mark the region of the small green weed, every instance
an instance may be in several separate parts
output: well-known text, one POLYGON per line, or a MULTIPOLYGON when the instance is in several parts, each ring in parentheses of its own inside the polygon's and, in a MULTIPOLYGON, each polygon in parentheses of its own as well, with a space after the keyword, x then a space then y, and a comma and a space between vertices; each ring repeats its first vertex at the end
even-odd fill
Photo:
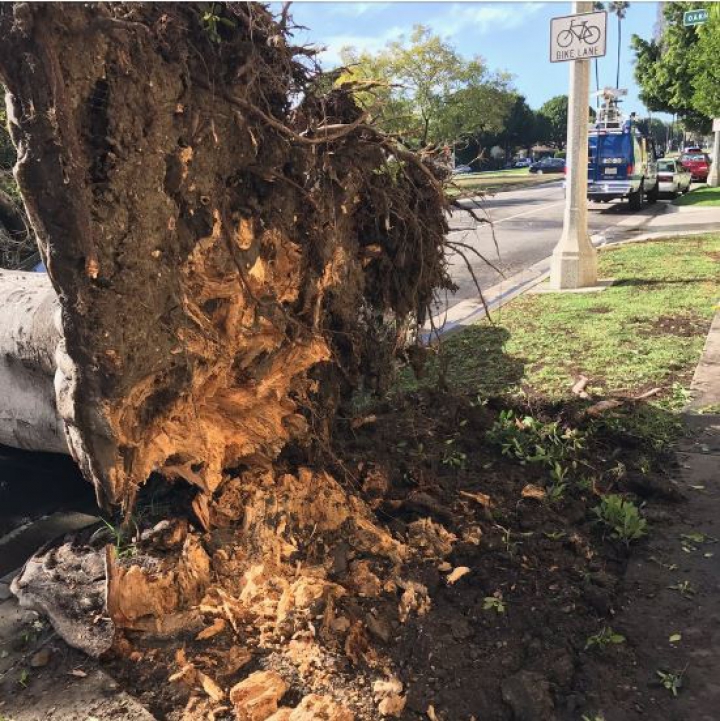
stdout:
POLYGON ((673 697, 677 697, 679 691, 682 687, 683 681, 683 677, 687 667, 685 667, 681 672, 666 672, 661 670, 657 670, 656 673, 660 680, 661 685, 673 695, 673 697))
POLYGON ((639 539, 647 534, 647 521, 643 519, 634 503, 617 494, 608 494, 602 498, 601 503, 592 510, 598 521, 610 529, 612 537, 621 540, 627 545, 632 541, 639 539))
POLYGON ((595 647, 603 649, 609 645, 616 645, 623 644, 626 640, 624 636, 614 632, 612 628, 608 626, 604 626, 598 633, 588 637, 585 647, 586 650, 595 647))
POLYGON ((234 21, 219 14, 222 8, 221 3, 202 3, 201 8, 202 12, 201 21, 204 30, 212 42, 219 43, 222 41, 219 32, 220 25, 231 28, 236 28, 234 21))
POLYGON ((544 532, 543 535, 547 538, 552 541, 558 541, 562 539, 566 536, 566 533, 562 531, 554 531, 550 532, 544 532))
POLYGON ((461 469, 465 468, 467 460, 467 455, 454 447, 455 439, 449 439, 445 441, 446 448, 442 462, 443 464, 452 468, 461 469))
POLYGON ((492 596, 488 596, 484 598, 483 606, 483 610, 492 610, 499 614, 505 613, 506 609, 506 605, 502 598, 502 597, 499 593, 492 596))
POLYGON ((116 526, 104 519, 100 519, 111 534, 113 539, 113 544, 118 558, 133 558, 137 553, 137 547, 131 538, 128 538, 127 532, 120 526, 116 526))
POLYGON ((522 463, 544 463, 553 468, 557 462, 567 460, 584 447, 584 436, 577 430, 562 428, 559 422, 542 422, 530 416, 519 416, 512 410, 505 410, 500 413, 498 418, 488 432, 488 439, 500 446, 503 454, 517 459, 522 463))
POLYGON ((690 582, 686 580, 687 581, 682 581, 667 587, 672 590, 677 590, 681 596, 688 598, 692 597, 696 592, 690 582))

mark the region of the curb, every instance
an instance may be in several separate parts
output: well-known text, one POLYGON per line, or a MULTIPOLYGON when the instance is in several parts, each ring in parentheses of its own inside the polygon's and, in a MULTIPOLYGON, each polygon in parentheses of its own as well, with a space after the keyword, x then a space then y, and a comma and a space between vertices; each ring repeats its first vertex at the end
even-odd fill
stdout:
POLYGON ((701 357, 696 367, 690 388, 692 399, 686 406, 684 412, 696 411, 704 407, 720 404, 720 304, 708 332, 701 357))
POLYGON ((557 178, 547 179, 548 180, 529 183, 508 184, 497 186, 490 186, 491 190, 479 188, 468 190, 477 195, 464 195, 461 191, 454 199, 458 204, 465 202, 469 203, 475 201, 475 199, 480 200, 487 196, 492 196, 506 192, 543 187, 555 182, 562 182, 562 180, 557 178))
MULTIPOLYGON (((497 310, 544 281, 549 277, 551 256, 549 256, 489 289, 484 295, 487 301, 487 307, 490 312, 497 310)), ((445 338, 477 322, 487 315, 485 308, 479 299, 474 298, 461 301, 433 317, 433 323, 438 337, 445 338)), ((591 236, 591 241, 598 251, 608 247, 638 242, 671 238, 681 236, 685 237, 708 234, 709 230, 646 233, 631 238, 608 240, 604 235, 598 234, 591 236)), ((422 333, 427 339, 431 339, 435 332, 425 326, 422 333)))

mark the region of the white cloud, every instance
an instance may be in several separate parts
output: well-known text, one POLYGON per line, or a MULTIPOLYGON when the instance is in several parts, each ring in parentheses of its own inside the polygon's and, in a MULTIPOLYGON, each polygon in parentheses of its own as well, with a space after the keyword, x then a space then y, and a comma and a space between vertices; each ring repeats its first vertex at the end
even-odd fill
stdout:
POLYGON ((334 2, 327 5, 329 14, 331 15, 355 18, 371 13, 388 8, 392 4, 388 2, 334 2))
MULTIPOLYGON (((447 38, 461 34, 485 35, 492 32, 520 27, 539 11, 546 4, 539 2, 507 3, 465 2, 449 4, 428 3, 428 7, 438 7, 438 15, 420 20, 420 24, 430 27, 431 31, 447 38)), ((380 50, 390 41, 409 34, 417 21, 409 16, 406 24, 393 26, 381 32, 366 35, 352 32, 333 35, 318 44, 327 48, 317 56, 325 69, 340 65, 340 50, 351 45, 359 50, 374 53, 380 50)), ((394 7, 396 22, 404 13, 406 8, 412 8, 416 3, 361 2, 357 3, 330 3, 326 6, 331 14, 357 18, 373 10, 394 7)))
POLYGON ((499 5, 490 5, 478 3, 455 3, 447 6, 443 11, 443 17, 426 23, 436 32, 444 36, 453 36, 461 32, 482 35, 502 29, 512 29, 522 25, 546 4, 527 1, 526 3, 510 3, 499 5))
POLYGON ((407 32, 411 28, 405 28, 398 26, 394 26, 379 34, 369 36, 365 35, 341 34, 330 36, 322 44, 326 49, 318 56, 323 67, 330 68, 340 65, 340 51, 346 47, 353 47, 359 50, 374 53, 382 49, 388 42, 397 38, 407 32))

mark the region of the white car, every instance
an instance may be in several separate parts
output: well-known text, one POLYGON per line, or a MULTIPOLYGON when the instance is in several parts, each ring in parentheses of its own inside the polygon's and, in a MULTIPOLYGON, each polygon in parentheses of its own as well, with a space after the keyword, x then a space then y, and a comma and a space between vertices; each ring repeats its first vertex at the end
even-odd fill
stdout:
POLYGON ((689 191, 692 180, 691 173, 678 161, 674 159, 662 159, 657 161, 657 172, 659 187, 659 194, 663 196, 668 196, 673 198, 689 191))

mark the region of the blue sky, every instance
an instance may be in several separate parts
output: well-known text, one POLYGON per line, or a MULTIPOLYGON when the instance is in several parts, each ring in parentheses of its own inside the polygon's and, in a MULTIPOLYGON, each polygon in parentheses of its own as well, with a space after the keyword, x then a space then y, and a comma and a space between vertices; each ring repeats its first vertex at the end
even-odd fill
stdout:
MULTIPOLYGON (((515 88, 525 96, 531 107, 537 109, 550 97, 568 92, 568 64, 562 63, 550 64, 548 57, 550 17, 571 14, 571 2, 453 2, 293 2, 291 13, 296 23, 310 28, 295 35, 297 40, 328 47, 322 56, 324 66, 337 64, 340 49, 346 45, 376 51, 387 42, 409 32, 416 23, 427 25, 448 40, 465 56, 481 55, 491 70, 505 70, 513 75, 515 88)), ((623 25, 621 85, 629 91, 623 107, 627 112, 636 111, 641 117, 647 113, 637 97, 638 90, 633 78, 632 53, 629 44, 632 33, 651 38, 657 16, 657 2, 630 2, 623 25)), ((617 41, 616 19, 611 15, 608 19, 608 55, 599 61, 600 85, 615 85, 617 41)), ((595 82, 593 74, 591 91, 595 82)))

